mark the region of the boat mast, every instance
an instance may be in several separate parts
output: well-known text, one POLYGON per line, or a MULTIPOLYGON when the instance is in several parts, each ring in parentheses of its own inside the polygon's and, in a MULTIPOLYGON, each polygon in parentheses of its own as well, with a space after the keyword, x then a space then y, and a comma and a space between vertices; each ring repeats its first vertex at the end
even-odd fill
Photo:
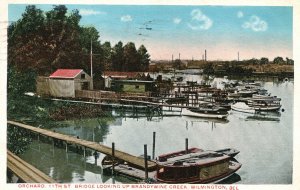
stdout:
POLYGON ((90 59, 90 67, 91 71, 90 72, 91 78, 91 82, 90 87, 92 91, 93 89, 93 61, 92 57, 93 59, 92 45, 92 38, 91 40, 91 44, 90 59))

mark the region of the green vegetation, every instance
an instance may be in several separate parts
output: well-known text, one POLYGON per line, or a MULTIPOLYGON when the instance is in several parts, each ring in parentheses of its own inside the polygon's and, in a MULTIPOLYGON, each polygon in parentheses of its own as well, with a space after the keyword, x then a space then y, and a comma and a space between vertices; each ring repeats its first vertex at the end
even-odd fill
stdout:
POLYGON ((134 43, 130 42, 123 46, 123 42, 119 42, 112 48, 110 42, 101 43, 99 39, 100 35, 98 31, 92 26, 87 27, 79 25, 81 17, 78 10, 68 11, 65 5, 54 6, 52 10, 44 12, 33 5, 29 5, 26 9, 21 18, 16 22, 11 24, 8 29, 8 65, 13 66, 20 71, 33 71, 39 75, 43 75, 47 76, 59 68, 81 68, 88 72, 89 70, 91 43, 93 48, 93 68, 95 77, 100 74, 104 70, 133 71, 143 71, 147 70, 150 61, 150 57, 145 46, 141 45, 137 50, 134 43))

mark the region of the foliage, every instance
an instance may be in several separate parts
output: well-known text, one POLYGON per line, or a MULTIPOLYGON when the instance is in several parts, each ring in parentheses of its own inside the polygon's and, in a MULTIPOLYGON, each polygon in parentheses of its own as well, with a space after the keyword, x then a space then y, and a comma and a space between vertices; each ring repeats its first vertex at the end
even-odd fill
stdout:
POLYGON ((285 62, 283 58, 281 57, 275 57, 273 61, 274 64, 285 64, 285 62))
POLYGON ((206 63, 204 66, 203 71, 204 74, 214 74, 214 71, 213 64, 209 62, 210 63, 206 63))
POLYGON ((81 18, 78 10, 73 10, 69 13, 65 5, 54 6, 52 10, 44 12, 33 5, 28 5, 21 18, 16 22, 11 24, 8 29, 8 64, 13 66, 21 72, 31 70, 38 74, 47 76, 59 68, 81 68, 88 72, 90 69, 90 62, 91 44, 93 48, 93 70, 95 75, 100 75, 103 70, 115 70, 126 71, 147 70, 150 60, 146 48, 142 45, 137 52, 134 43, 130 42, 124 46, 121 41, 112 48, 110 42, 100 43, 99 38, 99 32, 93 27, 84 27, 79 25, 81 18))
POLYGON ((260 64, 263 65, 264 64, 268 64, 269 63, 269 59, 264 57, 263 56, 260 60, 260 64))

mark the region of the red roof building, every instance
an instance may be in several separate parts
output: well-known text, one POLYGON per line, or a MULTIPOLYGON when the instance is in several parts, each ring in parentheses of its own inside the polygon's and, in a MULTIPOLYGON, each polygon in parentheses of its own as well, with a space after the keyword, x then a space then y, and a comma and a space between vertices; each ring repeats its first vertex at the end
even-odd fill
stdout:
POLYGON ((70 78, 68 79, 76 78, 76 76, 77 76, 84 70, 80 69, 57 69, 56 71, 49 76, 49 78, 70 78))
POLYGON ((78 90, 92 90, 93 88, 91 77, 81 69, 57 69, 56 71, 49 76, 49 91, 51 96, 56 97, 75 97, 75 91, 78 90))

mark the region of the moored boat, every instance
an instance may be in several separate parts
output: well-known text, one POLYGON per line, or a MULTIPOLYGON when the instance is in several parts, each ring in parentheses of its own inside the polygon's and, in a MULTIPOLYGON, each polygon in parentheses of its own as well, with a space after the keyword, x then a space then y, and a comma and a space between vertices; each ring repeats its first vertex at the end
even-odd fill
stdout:
POLYGON ((185 116, 198 117, 207 118, 211 118, 224 119, 228 116, 228 112, 226 110, 219 108, 206 108, 197 107, 193 108, 186 108, 182 109, 182 115, 185 116))
POLYGON ((157 167, 156 180, 161 183, 215 183, 225 179, 234 174, 242 165, 233 158, 225 153, 213 151, 205 151, 200 149, 200 151, 196 152, 189 152, 185 153, 184 150, 177 154, 173 153, 161 156, 160 157, 157 163, 157 167))
POLYGON ((257 111, 252 107, 248 106, 245 102, 238 102, 232 105, 231 106, 232 109, 236 111, 247 113, 254 113, 257 111))
MULTIPOLYGON (((170 153, 166 154, 160 155, 157 160, 151 160, 156 162, 156 170, 150 170, 148 176, 151 182, 160 183, 216 183, 223 180, 228 178, 241 168, 242 164, 240 164, 236 159, 232 158, 237 155, 240 151, 230 148, 222 149, 215 151, 205 150, 197 148, 191 148, 189 149, 170 153)), ((144 170, 132 166, 128 163, 124 162, 117 162, 114 168, 116 173, 139 179, 144 179, 144 170)))

